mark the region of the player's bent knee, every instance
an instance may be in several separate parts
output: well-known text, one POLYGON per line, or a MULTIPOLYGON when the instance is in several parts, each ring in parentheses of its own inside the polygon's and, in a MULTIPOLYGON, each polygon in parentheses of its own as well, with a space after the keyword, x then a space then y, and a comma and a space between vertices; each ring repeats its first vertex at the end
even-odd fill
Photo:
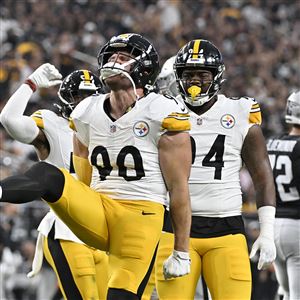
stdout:
POLYGON ((63 173, 56 167, 48 163, 44 162, 39 162, 29 169, 24 175, 40 183, 42 190, 42 198, 49 202, 54 202, 58 200, 61 196, 64 188, 65 179, 63 173))

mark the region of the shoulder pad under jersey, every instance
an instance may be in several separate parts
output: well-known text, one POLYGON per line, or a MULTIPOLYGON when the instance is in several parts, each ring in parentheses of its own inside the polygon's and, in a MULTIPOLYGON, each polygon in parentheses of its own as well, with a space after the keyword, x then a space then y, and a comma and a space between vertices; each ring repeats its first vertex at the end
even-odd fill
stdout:
POLYGON ((154 109, 152 111, 152 115, 160 116, 161 120, 161 126, 163 130, 172 131, 186 131, 191 129, 191 125, 189 119, 189 114, 187 109, 185 105, 173 97, 172 96, 168 97, 164 95, 159 95, 154 101, 153 105, 154 109))

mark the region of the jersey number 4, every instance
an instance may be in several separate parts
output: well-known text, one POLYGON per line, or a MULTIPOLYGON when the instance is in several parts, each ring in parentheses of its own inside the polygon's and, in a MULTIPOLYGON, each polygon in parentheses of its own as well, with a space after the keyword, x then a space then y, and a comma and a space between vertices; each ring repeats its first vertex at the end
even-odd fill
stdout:
MULTIPOLYGON (((116 164, 118 167, 119 176, 124 178, 126 181, 130 181, 139 180, 143 177, 145 177, 145 172, 143 166, 143 161, 141 155, 139 151, 136 147, 132 146, 126 146, 122 148, 117 157, 116 164), (134 165, 135 175, 128 175, 128 169, 125 165, 125 159, 127 155, 131 155, 134 161, 134 165)), ((91 164, 97 168, 100 176, 101 181, 106 180, 106 177, 109 176, 113 168, 111 164, 108 152, 106 148, 102 146, 96 146, 93 150, 91 157, 91 164), (99 166, 97 162, 98 155, 101 155, 103 164, 103 166, 99 166)))
MULTIPOLYGON (((202 162, 202 166, 211 167, 215 168, 214 179, 221 180, 222 174, 222 168, 224 167, 224 163, 223 159, 224 151, 225 135, 223 135, 219 134, 216 138, 208 153, 207 153, 202 162)), ((191 137, 192 151, 192 163, 194 163, 195 159, 196 149, 196 145, 195 141, 193 137, 191 137)))

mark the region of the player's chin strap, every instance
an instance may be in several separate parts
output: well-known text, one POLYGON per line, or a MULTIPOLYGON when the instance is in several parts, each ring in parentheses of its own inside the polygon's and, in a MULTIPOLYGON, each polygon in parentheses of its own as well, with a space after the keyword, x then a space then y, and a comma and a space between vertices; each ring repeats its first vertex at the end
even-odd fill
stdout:
POLYGON ((122 74, 123 75, 129 79, 132 85, 134 90, 134 93, 136 96, 137 99, 138 97, 136 89, 136 86, 133 80, 127 71, 125 71, 125 67, 133 62, 134 62, 134 60, 130 60, 124 64, 120 64, 116 62, 110 62, 106 63, 100 71, 100 79, 103 80, 107 79, 107 78, 122 74))
POLYGON ((43 246, 44 236, 39 232, 37 239, 36 245, 35 252, 32 264, 32 271, 30 271, 27 275, 28 278, 32 278, 33 277, 39 273, 41 269, 43 261, 43 246))
POLYGON ((152 46, 150 45, 147 50, 140 55, 136 57, 131 59, 123 64, 120 64, 116 62, 109 62, 104 65, 100 70, 100 80, 104 80, 110 77, 122 74, 123 75, 129 79, 133 86, 134 91, 134 95, 135 93, 137 100, 139 97, 136 91, 136 86, 132 78, 129 74, 124 68, 140 60, 145 57, 151 52, 152 46))

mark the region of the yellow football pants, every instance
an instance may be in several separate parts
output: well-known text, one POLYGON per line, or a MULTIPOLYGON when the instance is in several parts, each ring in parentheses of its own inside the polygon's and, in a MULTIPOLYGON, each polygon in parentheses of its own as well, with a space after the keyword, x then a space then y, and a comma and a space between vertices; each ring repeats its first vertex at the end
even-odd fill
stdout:
POLYGON ((95 248, 109 252, 109 268, 108 266, 109 277, 108 288, 124 289, 140 296, 147 281, 151 263, 160 238, 163 222, 164 209, 163 205, 149 201, 114 200, 95 191, 79 181, 73 178, 66 170, 62 169, 65 179, 65 183, 63 193, 60 199, 54 203, 47 203, 64 222, 83 242, 95 248))
POLYGON ((148 282, 144 292, 142 296, 142 300, 150 300, 155 287, 155 265, 154 265, 148 282))
POLYGON ((156 287, 160 300, 193 300, 197 283, 201 272, 209 289, 213 300, 249 300, 251 297, 251 272, 248 251, 245 237, 241 234, 237 234, 211 238, 190 238, 191 273, 185 276, 169 280, 165 280, 162 273, 164 260, 172 253, 174 241, 174 235, 170 233, 162 233, 156 261, 156 287))
POLYGON ((88 300, 106 300, 108 278, 108 256, 105 252, 86 246, 86 245, 64 240, 55 240, 51 238, 45 238, 44 240, 43 249, 45 257, 57 275, 59 287, 65 299, 88 300))

